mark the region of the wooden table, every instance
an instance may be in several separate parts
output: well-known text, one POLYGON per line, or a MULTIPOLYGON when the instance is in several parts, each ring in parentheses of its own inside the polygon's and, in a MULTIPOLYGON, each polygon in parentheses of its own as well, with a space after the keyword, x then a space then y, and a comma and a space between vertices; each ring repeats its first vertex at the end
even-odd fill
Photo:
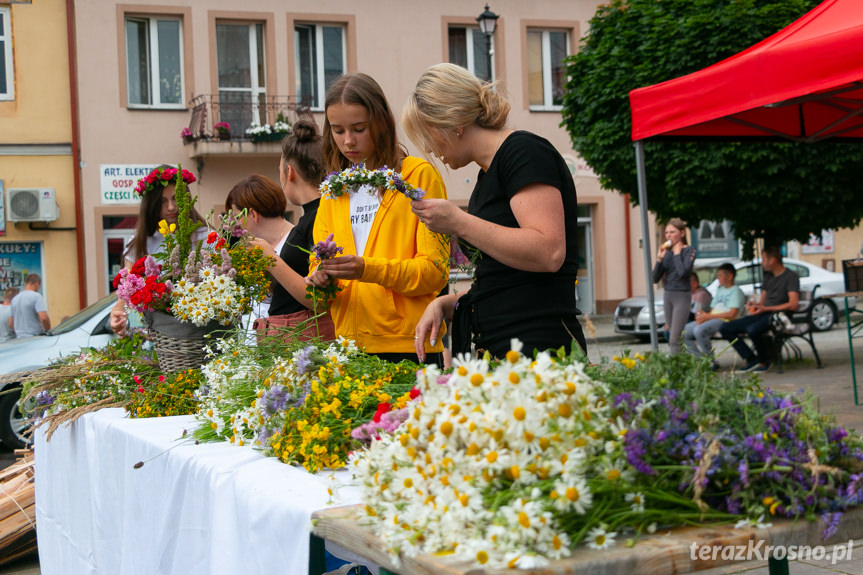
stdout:
MULTIPOLYGON (((853 510, 843 516, 838 532, 825 542, 820 538, 825 526, 821 520, 811 523, 804 521, 778 520, 768 529, 745 528, 736 529, 732 526, 702 527, 683 527, 641 538, 633 548, 626 548, 620 539, 616 547, 602 552, 581 547, 568 558, 554 562, 549 566, 538 570, 487 569, 447 556, 421 556, 402 559, 401 565, 396 565, 386 551, 382 541, 356 522, 363 512, 359 505, 318 511, 313 514, 313 538, 317 537, 322 554, 322 540, 330 541, 381 566, 381 573, 412 575, 523 575, 531 573, 549 575, 589 574, 596 575, 690 573, 741 561, 722 558, 720 549, 715 558, 700 559, 698 553, 712 554, 710 549, 702 550, 706 546, 754 548, 762 554, 749 559, 767 558, 767 546, 783 546, 788 550, 793 546, 826 546, 828 552, 834 551, 833 545, 845 545, 851 540, 863 537, 863 508, 853 510)), ((788 558, 771 558, 769 568, 771 575, 788 574, 788 558)))

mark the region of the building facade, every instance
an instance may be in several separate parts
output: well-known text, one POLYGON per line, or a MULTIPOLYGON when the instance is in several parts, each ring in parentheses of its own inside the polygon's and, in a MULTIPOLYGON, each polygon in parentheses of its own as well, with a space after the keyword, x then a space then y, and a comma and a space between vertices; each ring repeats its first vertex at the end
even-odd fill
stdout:
POLYGON ((74 155, 76 131, 73 124, 74 93, 70 85, 69 19, 65 0, 40 0, 36 2, 0 3, 0 191, 0 294, 8 286, 23 288, 24 280, 30 272, 42 275, 41 292, 45 297, 52 322, 56 324, 64 317, 76 312, 86 303, 79 219, 80 210, 74 155))
MULTIPOLYGON (((611 312, 616 302, 644 289, 639 218, 621 195, 601 189, 595 177, 573 150, 567 134, 561 126, 560 101, 564 79, 563 57, 576 51, 597 3, 593 1, 549 0, 529 5, 515 0, 501 0, 491 7, 500 17, 490 43, 478 28, 476 18, 483 10, 482 3, 470 4, 454 0, 419 2, 333 0, 327 3, 260 1, 246 9, 229 0, 194 0, 170 6, 163 2, 119 3, 107 0, 76 4, 78 83, 80 94, 81 160, 87 298, 91 301, 109 292, 109 279, 119 269, 122 244, 132 232, 138 207, 130 190, 140 173, 160 163, 182 163, 198 175, 197 190, 201 212, 221 208, 232 185, 253 172, 277 178, 278 143, 239 140, 252 122, 273 124, 280 112, 290 121, 299 105, 307 107, 322 126, 322 101, 328 83, 341 72, 365 72, 382 85, 397 116, 420 74, 430 65, 449 60, 466 66, 483 79, 491 75, 509 95, 513 106, 509 123, 512 128, 531 130, 549 139, 569 162, 579 192, 582 275, 579 284, 579 306, 586 311, 611 312), (216 140, 218 122, 230 124, 230 139, 216 140), (191 138, 181 139, 182 128, 188 128, 191 138)), ((479 168, 471 166, 454 172, 441 167, 450 199, 465 207, 479 168)))

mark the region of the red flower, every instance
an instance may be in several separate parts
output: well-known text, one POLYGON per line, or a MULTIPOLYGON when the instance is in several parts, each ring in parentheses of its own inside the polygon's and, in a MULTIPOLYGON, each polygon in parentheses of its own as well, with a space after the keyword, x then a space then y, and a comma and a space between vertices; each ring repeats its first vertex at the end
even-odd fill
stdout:
POLYGON ((373 418, 374 423, 379 423, 382 415, 387 412, 391 411, 392 407, 390 403, 379 403, 376 412, 373 418))
POLYGON ((216 244, 215 249, 216 251, 221 250, 221 248, 225 245, 226 241, 224 238, 220 238, 219 242, 216 244))
POLYGON ((216 231, 211 231, 208 235, 206 242, 207 244, 211 244, 217 240, 218 235, 216 231))
POLYGON ((136 261, 131 268, 130 272, 135 275, 142 276, 145 272, 145 264, 146 256, 136 261))
POLYGON ((410 390, 409 395, 410 399, 412 400, 421 395, 421 391, 416 387, 415 387, 410 390))

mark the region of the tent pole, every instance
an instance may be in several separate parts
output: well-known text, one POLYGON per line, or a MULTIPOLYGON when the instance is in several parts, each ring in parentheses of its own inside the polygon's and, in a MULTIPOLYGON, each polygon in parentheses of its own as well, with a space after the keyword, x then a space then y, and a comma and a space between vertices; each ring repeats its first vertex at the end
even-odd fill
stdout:
POLYGON ((649 226, 645 169, 643 142, 639 140, 634 142, 636 158, 637 182, 639 197, 639 203, 641 215, 643 250, 647 298, 650 322, 650 333, 652 351, 658 351, 658 342, 656 325, 655 298, 652 279, 651 253, 651 247, 649 226))

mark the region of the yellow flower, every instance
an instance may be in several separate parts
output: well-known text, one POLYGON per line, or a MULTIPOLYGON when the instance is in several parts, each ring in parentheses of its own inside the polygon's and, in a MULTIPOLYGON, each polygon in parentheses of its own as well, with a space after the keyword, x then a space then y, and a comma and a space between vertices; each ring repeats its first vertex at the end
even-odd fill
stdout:
POLYGON ((176 228, 176 224, 168 224, 166 220, 161 220, 158 225, 158 229, 159 233, 165 236, 169 235, 174 232, 176 228))

